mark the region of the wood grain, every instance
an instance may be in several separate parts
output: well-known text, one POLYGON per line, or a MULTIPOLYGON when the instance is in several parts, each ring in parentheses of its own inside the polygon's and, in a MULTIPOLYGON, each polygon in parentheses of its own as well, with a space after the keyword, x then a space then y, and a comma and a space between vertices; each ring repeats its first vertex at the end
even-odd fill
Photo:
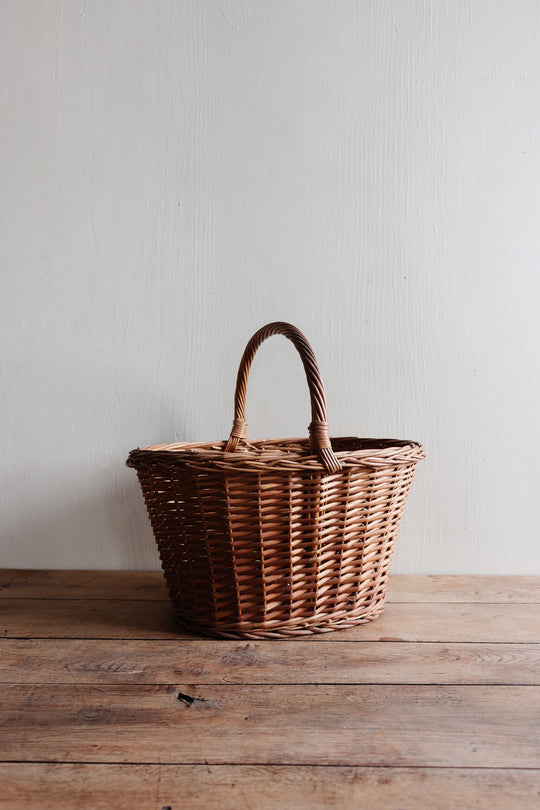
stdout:
POLYGON ((52 599, 14 599, 0 599, 0 635, 7 637, 42 638, 165 638, 178 639, 189 636, 179 630, 175 622, 169 601, 134 601, 110 599, 106 600, 52 599))
POLYGON ((218 641, 188 636, 177 630, 160 573, 38 572, 0 572, 0 644, 1 810, 51 810, 60 807, 125 810, 213 808, 342 808, 373 807, 379 810, 453 810, 458 807, 486 810, 527 810, 540 805, 540 612, 535 578, 396 577, 391 581, 387 611, 377 621, 350 630, 291 640, 267 641, 218 641))
POLYGON ((310 685, 301 690, 296 686, 226 686, 181 684, 173 686, 96 686, 90 685, 4 686, 1 693, 0 716, 4 730, 1 759, 7 761, 221 764, 317 764, 322 765, 523 768, 537 768, 540 761, 540 686, 480 686, 310 685))
MULTIPOLYGON (((168 595, 162 571, 104 571, 4 569, 0 571, 0 597, 5 598, 23 598, 62 599, 67 598, 104 600, 113 597, 117 600, 168 600, 168 595)), ((402 602, 535 603, 540 602, 540 578, 531 576, 436 576, 390 575, 387 602, 402 602)))
POLYGON ((222 810, 226 808, 253 808, 257 810, 282 810, 286 807, 298 810, 325 810, 329 808, 376 808, 380 810, 401 810, 475 808, 479 810, 531 810, 537 806, 540 795, 540 770, 512 769, 497 771, 487 769, 389 768, 243 766, 42 764, 0 763, 0 810, 55 810, 67 806, 72 810, 127 810, 169 807, 173 810, 222 810))
POLYGON ((202 684, 316 684, 328 683, 435 684, 507 684, 540 685, 540 644, 456 644, 424 643, 419 645, 390 642, 321 642, 315 649, 310 641, 246 642, 194 639, 182 642, 181 650, 177 651, 170 641, 123 640, 120 646, 116 640, 90 640, 42 639, 20 640, 3 639, 0 683, 170 684, 179 680, 202 684))
POLYGON ((395 575, 390 577, 387 598, 387 602, 464 602, 473 604, 486 603, 512 604, 517 603, 540 603, 540 578, 536 576, 446 576, 395 575))
MULTIPOLYGON (((338 641, 484 642, 526 643, 539 641, 540 615, 540 604, 427 603, 389 603, 381 617, 370 623, 346 630, 308 637, 311 643, 338 641)), ((0 636, 15 638, 69 638, 172 639, 193 638, 176 628, 169 601, 154 601, 54 599, 13 599, 0 599, 0 636)))
POLYGON ((0 573, 0 594, 1 598, 82 599, 93 599, 104 600, 113 597, 117 600, 168 600, 168 595, 162 571, 102 571, 58 570, 4 569, 0 573))

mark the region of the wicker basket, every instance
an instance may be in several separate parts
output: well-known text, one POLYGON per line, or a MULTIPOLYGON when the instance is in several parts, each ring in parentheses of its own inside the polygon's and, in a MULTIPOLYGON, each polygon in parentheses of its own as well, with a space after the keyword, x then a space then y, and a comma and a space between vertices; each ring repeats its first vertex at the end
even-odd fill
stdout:
POLYGON ((382 439, 329 438, 324 387, 313 351, 302 333, 290 324, 275 322, 260 329, 248 343, 239 367, 235 396, 235 418, 228 442, 182 443, 135 449, 126 462, 137 470, 176 616, 184 628, 201 634, 229 638, 253 638, 301 635, 350 627, 376 618, 383 611, 387 581, 400 520, 417 463, 426 454, 417 442, 382 439), (262 341, 277 333, 291 339, 302 359, 311 397, 312 419, 309 429, 310 439, 246 441, 245 401, 247 380, 252 360, 262 341))

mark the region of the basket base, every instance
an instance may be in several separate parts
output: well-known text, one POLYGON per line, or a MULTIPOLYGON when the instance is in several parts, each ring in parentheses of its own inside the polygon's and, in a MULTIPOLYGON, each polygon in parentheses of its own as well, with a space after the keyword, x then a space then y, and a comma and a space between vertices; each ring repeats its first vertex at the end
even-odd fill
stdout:
POLYGON ((384 610, 385 600, 384 596, 372 602, 366 611, 365 605, 359 613, 340 614, 335 617, 314 616, 311 621, 271 622, 256 624, 247 623, 234 625, 210 625, 201 623, 188 619, 178 611, 174 609, 174 615, 181 629, 191 634, 200 636, 236 640, 246 639, 251 640, 278 638, 287 638, 332 632, 346 629, 370 622, 379 617, 384 610))

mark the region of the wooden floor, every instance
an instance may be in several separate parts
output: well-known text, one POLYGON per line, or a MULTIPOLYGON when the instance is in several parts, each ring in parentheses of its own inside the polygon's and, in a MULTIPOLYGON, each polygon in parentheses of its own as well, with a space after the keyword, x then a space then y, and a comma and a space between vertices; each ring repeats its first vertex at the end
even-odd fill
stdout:
POLYGON ((215 641, 189 637, 176 631, 160 573, 0 571, 0 678, 1 683, 0 808, 48 810, 83 808, 90 810, 188 810, 192 808, 300 808, 358 808, 402 810, 476 808, 515 810, 540 807, 540 577, 392 577, 385 614, 375 622, 350 630, 295 640, 253 642, 215 641))

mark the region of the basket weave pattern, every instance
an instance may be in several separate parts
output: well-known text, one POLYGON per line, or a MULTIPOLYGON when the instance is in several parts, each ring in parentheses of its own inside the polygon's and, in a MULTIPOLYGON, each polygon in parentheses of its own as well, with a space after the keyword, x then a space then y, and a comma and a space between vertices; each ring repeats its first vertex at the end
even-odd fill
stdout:
POLYGON ((400 521, 418 461, 425 456, 422 447, 415 442, 352 438, 328 439, 324 388, 313 352, 303 335, 290 325, 278 322, 259 330, 247 346, 238 371, 233 428, 228 442, 165 445, 134 450, 126 462, 137 470, 163 566, 175 614, 184 628, 201 634, 230 638, 254 638, 308 634, 353 626, 376 618, 383 611, 388 576, 400 521), (311 394, 312 416, 309 439, 246 441, 245 398, 249 368, 259 344, 271 334, 282 334, 292 340, 302 357, 311 394))

